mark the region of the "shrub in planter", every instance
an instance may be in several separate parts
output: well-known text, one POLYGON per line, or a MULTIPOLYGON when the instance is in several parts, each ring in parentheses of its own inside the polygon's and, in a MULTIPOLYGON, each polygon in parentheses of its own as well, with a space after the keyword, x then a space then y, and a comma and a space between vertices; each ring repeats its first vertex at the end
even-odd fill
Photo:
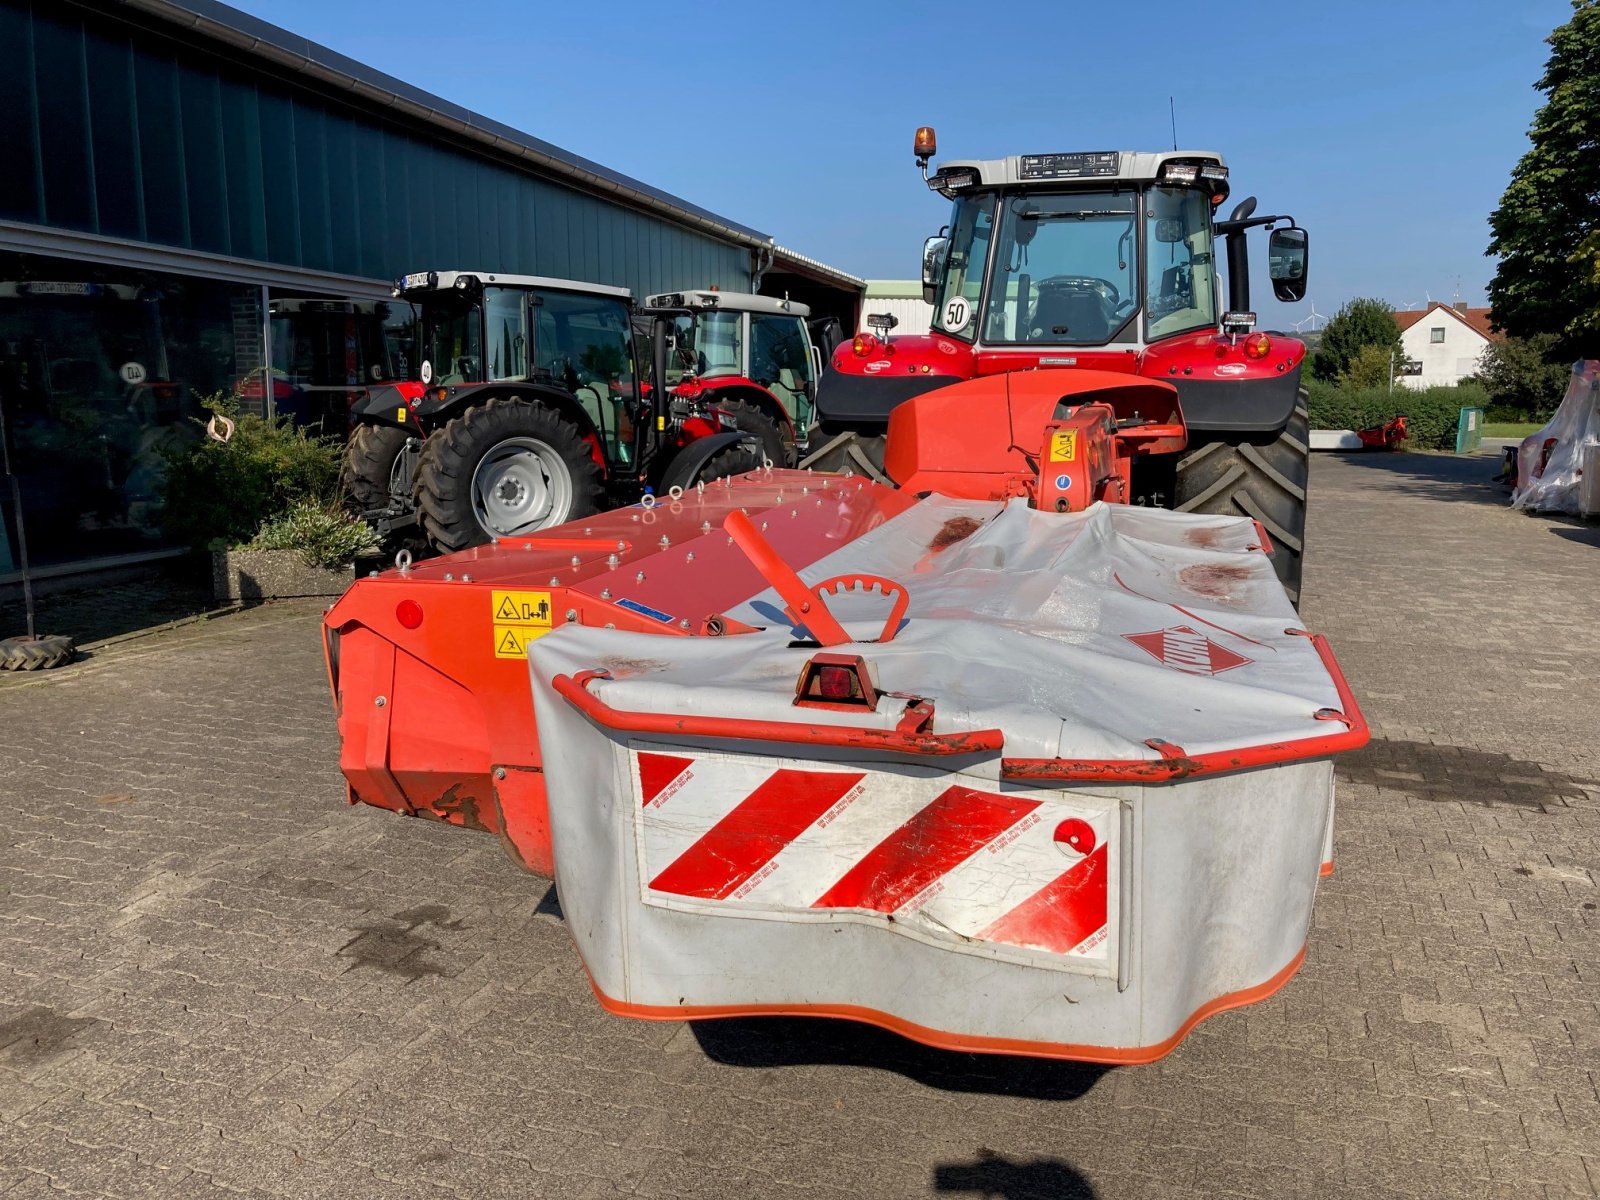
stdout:
POLYGON ((299 501, 286 514, 263 524, 254 539, 239 548, 244 551, 263 550, 294 550, 299 552, 307 566, 330 569, 348 564, 360 555, 375 553, 379 548, 379 539, 370 527, 360 520, 342 511, 329 508, 314 501, 299 501))
POLYGON ((1487 404, 1487 395, 1480 387, 1470 384, 1414 390, 1397 387, 1392 393, 1385 387, 1350 389, 1314 380, 1308 384, 1310 424, 1312 428, 1361 430, 1378 426, 1399 415, 1407 416, 1407 448, 1454 450, 1460 410, 1465 407, 1481 407, 1487 404))

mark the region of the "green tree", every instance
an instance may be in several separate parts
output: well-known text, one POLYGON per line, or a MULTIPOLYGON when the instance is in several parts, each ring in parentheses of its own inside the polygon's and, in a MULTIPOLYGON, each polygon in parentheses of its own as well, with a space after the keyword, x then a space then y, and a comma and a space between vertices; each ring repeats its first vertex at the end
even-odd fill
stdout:
POLYGON ((1557 335, 1559 354, 1573 358, 1600 328, 1600 213, 1594 200, 1600 195, 1600 0, 1573 0, 1573 18, 1553 31, 1547 41, 1552 49, 1544 74, 1534 86, 1548 97, 1536 114, 1530 132, 1531 147, 1515 167, 1501 202, 1489 219, 1493 236, 1487 253, 1500 259, 1488 292, 1496 325, 1508 333, 1526 339, 1542 333, 1557 335))
POLYGON ((1508 337, 1487 346, 1480 360, 1477 377, 1489 396, 1491 404, 1520 408, 1531 418, 1538 419, 1549 415, 1559 403, 1569 380, 1570 365, 1553 358, 1556 353, 1558 340, 1554 334, 1539 334, 1527 339, 1508 337))
POLYGON ((1374 344, 1367 344, 1358 349, 1338 379, 1339 386, 1350 389, 1388 387, 1391 368, 1398 369, 1398 356, 1392 361, 1390 348, 1374 344))
POLYGON ((1381 348, 1386 362, 1390 350, 1398 358, 1403 356, 1399 328, 1395 321, 1393 307, 1379 299, 1358 298, 1347 302, 1329 322, 1322 332, 1321 343, 1313 363, 1313 374, 1320 379, 1333 383, 1348 372, 1353 361, 1365 346, 1381 348))

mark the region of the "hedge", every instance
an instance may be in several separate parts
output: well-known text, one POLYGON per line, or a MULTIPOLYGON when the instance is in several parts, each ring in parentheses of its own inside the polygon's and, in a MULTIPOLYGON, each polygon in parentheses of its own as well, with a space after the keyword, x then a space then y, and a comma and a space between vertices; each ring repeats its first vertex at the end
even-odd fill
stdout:
POLYGON ((1314 429, 1359 430, 1378 426, 1399 415, 1407 416, 1407 447, 1414 449, 1454 450, 1461 408, 1487 406, 1487 393, 1477 384, 1433 387, 1417 391, 1396 386, 1392 393, 1387 388, 1349 389, 1315 380, 1308 381, 1310 426, 1314 429))

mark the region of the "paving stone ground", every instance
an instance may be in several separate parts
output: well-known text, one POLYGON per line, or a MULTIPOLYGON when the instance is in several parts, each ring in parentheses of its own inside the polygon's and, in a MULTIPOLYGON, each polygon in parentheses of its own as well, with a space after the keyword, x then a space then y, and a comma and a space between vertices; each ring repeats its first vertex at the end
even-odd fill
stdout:
POLYGON ((1511 513, 1488 483, 1492 460, 1386 455, 1316 461, 1305 617, 1332 637, 1376 730, 1372 747, 1341 762, 1335 874, 1321 889, 1305 968, 1269 1002, 1209 1019, 1159 1065, 1118 1070, 932 1052, 867 1028, 809 1020, 648 1025, 606 1017, 592 1001, 545 881, 519 872, 490 838, 344 805, 312 606, 272 606, 122 644, 49 677, 0 684, 0 1195, 386 1197, 768 1197, 1589 1196, 1600 1182, 1600 888, 1600 621, 1600 530, 1511 513))

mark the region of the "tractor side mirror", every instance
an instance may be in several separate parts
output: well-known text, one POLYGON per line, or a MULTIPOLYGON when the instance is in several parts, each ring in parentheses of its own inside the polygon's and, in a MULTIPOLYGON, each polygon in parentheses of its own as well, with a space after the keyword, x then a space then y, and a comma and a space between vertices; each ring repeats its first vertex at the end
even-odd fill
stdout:
POLYGON ((1273 230, 1269 237, 1269 276, 1277 299, 1286 302, 1299 302, 1306 295, 1309 246, 1305 229, 1295 227, 1273 230))
POLYGON ((941 236, 934 236, 926 239, 924 249, 922 268, 923 301, 931 304, 935 302, 939 286, 942 282, 950 246, 950 238, 941 236))

